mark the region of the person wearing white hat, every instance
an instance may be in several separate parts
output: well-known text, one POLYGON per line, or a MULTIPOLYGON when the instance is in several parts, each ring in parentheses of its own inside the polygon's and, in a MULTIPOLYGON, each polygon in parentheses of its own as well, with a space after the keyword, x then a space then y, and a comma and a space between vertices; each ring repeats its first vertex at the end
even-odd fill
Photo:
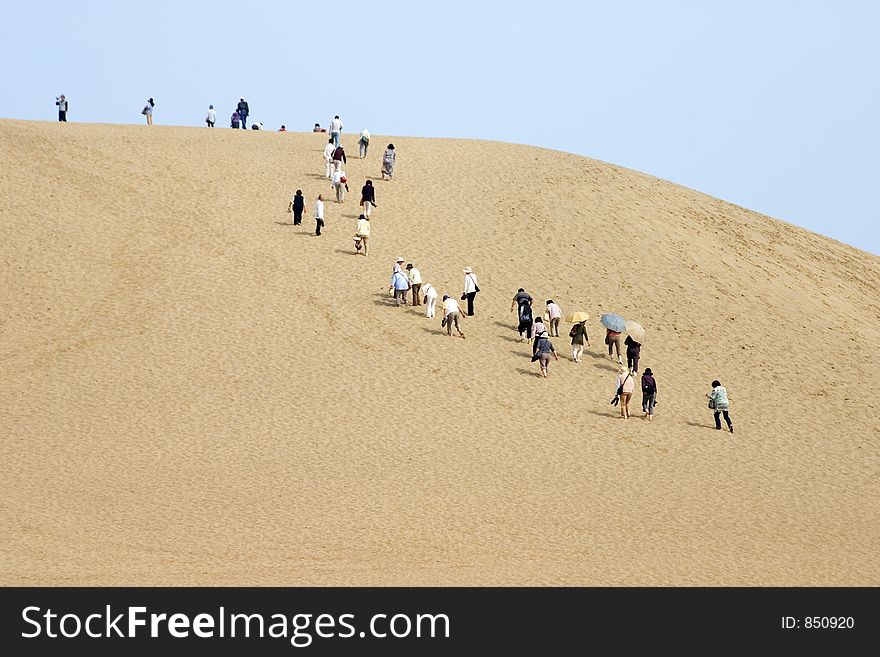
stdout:
POLYGON ((401 257, 398 257, 395 262, 392 269, 392 274, 399 271, 402 271, 402 265, 405 261, 405 259, 401 257))
POLYGON ((461 299, 463 300, 467 300, 467 316, 474 316, 474 300, 476 295, 480 290, 477 283, 477 277, 470 267, 465 267, 463 271, 465 275, 464 280, 464 287, 461 299))

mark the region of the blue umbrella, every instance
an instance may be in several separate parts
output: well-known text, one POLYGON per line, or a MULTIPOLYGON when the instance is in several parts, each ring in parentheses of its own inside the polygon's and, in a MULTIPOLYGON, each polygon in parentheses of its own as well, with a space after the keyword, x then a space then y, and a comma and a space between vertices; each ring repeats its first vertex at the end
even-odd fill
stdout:
POLYGON ((606 313, 601 316, 600 321, 603 326, 608 329, 615 332, 622 333, 626 331, 625 321, 623 317, 614 313, 606 313))

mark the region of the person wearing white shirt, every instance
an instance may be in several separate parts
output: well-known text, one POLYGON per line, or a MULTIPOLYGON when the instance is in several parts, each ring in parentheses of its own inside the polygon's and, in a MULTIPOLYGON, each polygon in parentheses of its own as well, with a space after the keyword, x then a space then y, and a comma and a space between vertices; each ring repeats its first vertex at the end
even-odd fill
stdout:
POLYGON ((334 171, 331 179, 333 187, 336 193, 336 200, 341 203, 344 202, 346 190, 348 191, 347 179, 344 170, 339 169, 334 171))
POLYGON ((338 115, 337 114, 330 123, 329 131, 332 139, 335 146, 339 146, 340 134, 343 128, 343 125, 338 115))
POLYGON ((314 215, 315 213, 316 227, 316 236, 321 235, 321 228, 325 225, 324 218, 324 210, 323 195, 319 194, 316 201, 314 215))
POLYGON ((209 105, 209 108, 207 112, 205 120, 208 127, 212 129, 215 125, 216 119, 216 113, 213 107, 213 105, 209 105))
POLYGON ((462 300, 466 299, 468 304, 467 309, 467 316, 474 316, 474 300, 476 295, 480 290, 478 286, 476 274, 472 271, 470 267, 467 267, 463 270, 465 275, 464 280, 464 287, 462 296, 462 300))
POLYGON ((545 317, 549 320, 549 325, 550 329, 549 332, 551 337, 559 337, 559 324, 561 319, 562 313, 561 307, 552 300, 547 300, 546 305, 545 317))
POLYGON ((327 179, 331 179, 331 177, 333 166, 333 158, 332 158, 335 148, 331 137, 325 147, 323 153, 326 168, 325 175, 327 179))
POLYGON ((359 155, 360 159, 364 159, 367 155, 370 138, 370 134, 368 130, 364 129, 360 134, 358 143, 359 147, 359 155))
POLYGON ((420 290, 422 282, 421 276, 419 270, 411 263, 406 266, 412 291, 412 305, 414 306, 421 305, 421 301, 420 290))
POLYGON ((459 335, 463 338, 465 337, 459 326, 459 321, 463 319, 460 307, 457 301, 448 295, 444 295, 443 300, 443 316, 442 325, 446 327, 448 337, 452 337, 452 328, 453 322, 459 335))
POLYGON ((426 307, 426 318, 433 318, 435 315, 435 307, 437 296, 436 290, 430 283, 427 283, 421 288, 421 292, 424 296, 424 300, 426 307))

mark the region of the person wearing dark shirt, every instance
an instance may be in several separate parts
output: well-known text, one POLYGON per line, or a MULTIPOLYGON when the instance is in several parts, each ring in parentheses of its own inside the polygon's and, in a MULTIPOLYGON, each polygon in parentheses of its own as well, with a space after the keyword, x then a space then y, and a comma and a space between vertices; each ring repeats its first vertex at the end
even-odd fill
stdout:
POLYGON ((586 328, 586 320, 583 321, 575 324, 571 328, 569 335, 571 339, 573 361, 577 363, 581 362, 580 358, 583 352, 585 341, 588 347, 590 346, 589 339, 586 328))
POLYGON ((653 419, 654 409, 656 403, 657 387, 651 368, 646 368, 641 380, 642 393, 643 395, 642 402, 643 420, 646 416, 650 422, 653 419))
POLYGON ((362 196, 360 204, 364 209, 364 214, 367 218, 370 216, 372 208, 376 206, 375 197, 375 188, 373 187, 372 180, 367 179, 362 189, 362 196))
POLYGON ((64 94, 63 94, 56 98, 56 104, 58 107, 58 122, 67 122, 68 102, 64 94))
POLYGON ((528 341, 531 337, 533 322, 533 316, 531 307, 532 297, 521 288, 519 288, 517 293, 512 300, 510 311, 514 311, 515 306, 518 310, 518 326, 517 330, 520 335, 520 341, 528 341))
POLYGON ((633 374, 637 374, 640 355, 640 350, 641 344, 632 339, 632 337, 628 335, 624 342, 627 347, 626 351, 627 361, 627 367, 633 374))
POLYGON ((247 118, 249 114, 249 106, 246 100, 242 97, 239 102, 237 106, 237 110, 240 116, 241 124, 241 129, 246 129, 246 124, 247 118))
POLYGON ((347 160, 345 152, 343 147, 339 144, 333 152, 332 159, 336 170, 340 169, 343 163, 347 164, 347 160))
POLYGON ((293 213, 293 225, 301 225, 302 221, 302 216, 304 209, 304 198, 301 190, 297 190, 289 205, 288 210, 293 213))

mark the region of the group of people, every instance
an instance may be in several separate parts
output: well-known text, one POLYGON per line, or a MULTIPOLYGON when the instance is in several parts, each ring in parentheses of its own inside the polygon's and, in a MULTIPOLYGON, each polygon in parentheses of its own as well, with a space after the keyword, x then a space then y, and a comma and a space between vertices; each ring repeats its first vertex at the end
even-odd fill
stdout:
MULTIPOLYGON (((532 341, 532 362, 539 361, 542 378, 548 376, 550 359, 560 359, 550 337, 560 337, 559 326, 562 319, 562 308, 551 299, 547 299, 543 316, 535 317, 532 308, 533 298, 520 287, 511 302, 511 311, 518 309, 517 331, 521 341, 532 341)), ((638 376, 641 345, 629 334, 624 340, 622 332, 606 329, 605 341, 609 358, 619 366, 615 379, 615 395, 611 403, 620 406, 621 418, 630 418, 629 406, 638 376), (625 348, 627 363, 623 366, 622 353, 625 348)), ((403 267, 404 259, 399 257, 393 266, 389 292, 393 292, 397 307, 408 305, 407 296, 411 291, 412 306, 426 305, 425 317, 434 318, 438 293, 431 283, 423 284, 420 270, 411 263, 403 267)), ((347 156, 341 142, 343 123, 337 114, 326 130, 315 124, 313 132, 329 132, 329 138, 324 150, 325 175, 330 180, 338 202, 343 203, 349 188, 343 165, 347 163, 347 156)), ((453 326, 460 337, 465 338, 461 325, 465 316, 473 316, 475 299, 480 290, 475 273, 468 267, 463 270, 464 276, 463 289, 460 299, 468 304, 465 313, 458 300, 445 293, 442 298, 442 326, 451 338, 453 326)), ((375 189, 371 180, 367 179, 361 191, 360 205, 363 209, 358 218, 354 236, 355 252, 367 256, 371 229, 370 216, 376 205, 375 189)), ((734 430, 730 412, 730 401, 725 387, 716 379, 711 385, 712 389, 707 395, 709 408, 713 410, 716 430, 722 430, 721 417, 732 434, 734 430)), ((657 381, 650 367, 640 377, 643 419, 653 420, 657 401, 657 381)), ((573 323, 569 332, 573 362, 580 363, 585 345, 591 347, 585 320, 573 323)), ((393 179, 396 156, 394 145, 389 143, 383 154, 380 174, 383 180, 393 179)), ((289 202, 288 210, 293 216, 293 226, 301 225, 306 201, 299 188, 289 202)), ((247 102, 242 96, 231 118, 231 128, 245 129, 250 110, 247 102)), ((315 235, 319 237, 324 226, 324 197, 319 193, 314 206, 315 235)), ((358 137, 359 158, 367 157, 370 140, 370 132, 365 128, 358 137)), ((59 122, 66 122, 70 103, 62 93, 56 100, 59 122)), ((151 96, 141 111, 151 126, 155 101, 151 96)), ((205 119, 208 128, 216 127, 216 110, 210 104, 205 119)), ((258 122, 251 127, 262 130, 262 125, 258 122)), ((283 124, 280 131, 287 131, 283 124)))
MULTIPOLYGON (((559 326, 562 316, 562 308, 551 299, 547 299, 543 314, 536 317, 532 307, 533 297, 523 288, 519 288, 511 301, 510 312, 517 308, 519 341, 532 341, 532 362, 539 362, 541 377, 548 377, 550 360, 560 360, 550 337, 560 337, 559 326)), ((619 365, 615 378, 615 394, 611 403, 620 407, 620 415, 624 420, 630 417, 629 403, 634 393, 639 370, 641 344, 630 335, 623 339, 621 332, 606 329, 605 342, 608 348, 608 358, 619 365), (623 366, 622 355, 622 345, 626 347, 627 365, 623 366)), ((729 400, 726 389, 717 380, 712 382, 712 392, 707 395, 709 407, 714 410, 715 428, 721 430, 721 417, 723 416, 729 430, 733 434, 733 424, 729 414, 729 400)), ((650 421, 654 418, 658 390, 656 378, 651 368, 646 368, 639 381, 642 395, 642 418, 650 421)), ((571 342, 573 362, 580 363, 585 345, 591 347, 586 325, 587 318, 575 317, 569 335, 571 342)))
MULTIPOLYGON (((402 307, 408 305, 407 296, 411 291, 412 306, 420 306, 423 302, 426 308, 425 315, 429 319, 435 317, 438 292, 432 284, 428 283, 423 284, 421 273, 412 263, 403 266, 405 259, 399 256, 392 267, 391 282, 389 286, 389 293, 393 292, 396 307, 402 307)), ((473 304, 475 296, 479 291, 476 275, 470 267, 465 267, 463 271, 465 277, 460 301, 467 301, 467 313, 463 310, 457 299, 445 293, 442 298, 442 311, 441 328, 445 328, 448 337, 452 337, 453 327, 459 337, 466 338, 461 328, 465 317, 475 315, 473 304)))

